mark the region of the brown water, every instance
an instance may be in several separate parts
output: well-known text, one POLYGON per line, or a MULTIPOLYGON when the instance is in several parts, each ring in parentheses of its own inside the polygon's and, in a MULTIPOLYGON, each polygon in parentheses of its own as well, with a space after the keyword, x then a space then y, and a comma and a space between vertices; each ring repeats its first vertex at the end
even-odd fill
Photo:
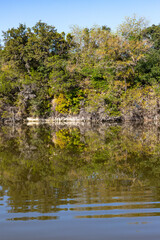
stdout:
POLYGON ((146 128, 141 126, 132 127, 128 126, 103 126, 93 127, 59 127, 40 126, 38 127, 1 127, 0 136, 0 240, 30 240, 34 239, 41 240, 60 240, 64 239, 75 240, 84 239, 88 240, 119 239, 129 240, 136 239, 160 239, 160 142, 159 142, 160 130, 156 126, 151 126, 146 128))

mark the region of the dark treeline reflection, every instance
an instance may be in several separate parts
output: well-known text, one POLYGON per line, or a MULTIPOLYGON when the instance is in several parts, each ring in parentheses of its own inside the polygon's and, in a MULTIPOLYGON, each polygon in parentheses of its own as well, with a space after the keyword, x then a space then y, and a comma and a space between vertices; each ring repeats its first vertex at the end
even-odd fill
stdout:
MULTIPOLYGON (((90 211, 92 208, 92 203, 109 203, 112 196, 112 203, 117 201, 116 197, 118 196, 120 202, 128 202, 130 197, 133 201, 152 201, 153 192, 157 196, 156 201, 160 200, 158 197, 160 170, 160 149, 159 136, 160 130, 155 126, 150 127, 112 126, 104 126, 98 127, 54 127, 46 126, 10 127, 2 126, 0 133, 0 198, 7 194, 8 213, 25 213, 29 212, 42 213, 55 213, 68 210, 69 205, 71 210, 79 210, 77 204, 89 204, 90 211), (138 198, 143 190, 143 197, 138 198)), ((57 216, 49 216, 54 220, 57 216)), ((135 209, 134 205, 129 207, 135 209)), ((50 218, 47 214, 46 219, 50 218)), ((24 220, 29 219, 25 216, 24 220)), ((43 215, 42 220, 46 218, 43 215)), ((86 206, 84 210, 88 210, 86 206)))

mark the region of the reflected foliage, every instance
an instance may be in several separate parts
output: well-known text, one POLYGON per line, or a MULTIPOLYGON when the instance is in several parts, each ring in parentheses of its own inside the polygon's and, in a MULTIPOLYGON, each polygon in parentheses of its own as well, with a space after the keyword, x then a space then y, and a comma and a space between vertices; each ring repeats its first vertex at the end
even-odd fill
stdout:
POLYGON ((72 204, 76 203, 77 193, 83 193, 86 188, 85 197, 92 202, 92 198, 102 199, 107 196, 109 190, 128 188, 137 192, 152 186, 159 186, 160 166, 160 142, 159 144, 160 130, 153 126, 145 129, 142 127, 137 128, 120 126, 105 126, 91 128, 79 127, 69 127, 71 128, 47 126, 14 128, 3 126, 0 133, 0 183, 1 187, 0 194, 2 197, 7 189, 9 198, 7 203, 11 208, 10 212, 56 212, 67 209, 63 205, 68 203, 72 204))

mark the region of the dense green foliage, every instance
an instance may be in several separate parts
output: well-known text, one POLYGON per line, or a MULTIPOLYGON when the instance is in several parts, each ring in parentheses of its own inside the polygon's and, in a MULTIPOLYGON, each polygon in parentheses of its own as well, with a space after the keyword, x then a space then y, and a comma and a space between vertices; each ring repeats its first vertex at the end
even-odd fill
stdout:
POLYGON ((10 116, 14 110, 19 118, 30 116, 52 116, 54 112, 61 113, 78 114, 81 107, 85 107, 89 111, 97 110, 102 105, 108 113, 115 115, 119 114, 121 103, 124 99, 127 91, 133 88, 140 88, 142 92, 144 87, 149 86, 154 89, 159 88, 160 74, 160 25, 154 25, 147 27, 143 18, 138 19, 134 18, 126 18, 126 21, 119 26, 117 33, 113 33, 109 27, 105 26, 100 27, 96 26, 90 29, 86 28, 73 27, 72 32, 66 36, 65 33, 58 33, 54 27, 40 21, 32 28, 28 28, 21 23, 18 28, 12 28, 3 33, 3 39, 4 45, 0 49, 0 117, 10 116))

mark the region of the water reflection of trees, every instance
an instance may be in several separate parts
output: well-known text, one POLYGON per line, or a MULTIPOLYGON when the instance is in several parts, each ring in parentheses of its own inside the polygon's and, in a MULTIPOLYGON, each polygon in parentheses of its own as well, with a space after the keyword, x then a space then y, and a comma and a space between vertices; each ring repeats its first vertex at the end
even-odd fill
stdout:
POLYGON ((102 198, 110 193, 103 189, 114 189, 126 187, 139 187, 139 189, 144 186, 154 186, 158 184, 160 173, 160 156, 159 129, 153 126, 146 128, 141 127, 137 128, 121 126, 104 126, 100 128, 89 129, 73 127, 56 129, 53 127, 39 126, 41 127, 25 127, 14 129, 7 127, 3 127, 0 134, 0 184, 3 190, 7 189, 10 197, 9 204, 14 212, 18 212, 21 204, 23 212, 28 211, 32 207, 32 211, 47 212, 53 210, 54 212, 58 211, 57 206, 62 205, 62 198, 64 202, 66 201, 75 202, 76 188, 80 193, 87 189, 84 194, 90 199, 94 195, 102 198), (35 199, 42 200, 35 209, 35 199), (27 206, 26 199, 30 200, 27 206))

